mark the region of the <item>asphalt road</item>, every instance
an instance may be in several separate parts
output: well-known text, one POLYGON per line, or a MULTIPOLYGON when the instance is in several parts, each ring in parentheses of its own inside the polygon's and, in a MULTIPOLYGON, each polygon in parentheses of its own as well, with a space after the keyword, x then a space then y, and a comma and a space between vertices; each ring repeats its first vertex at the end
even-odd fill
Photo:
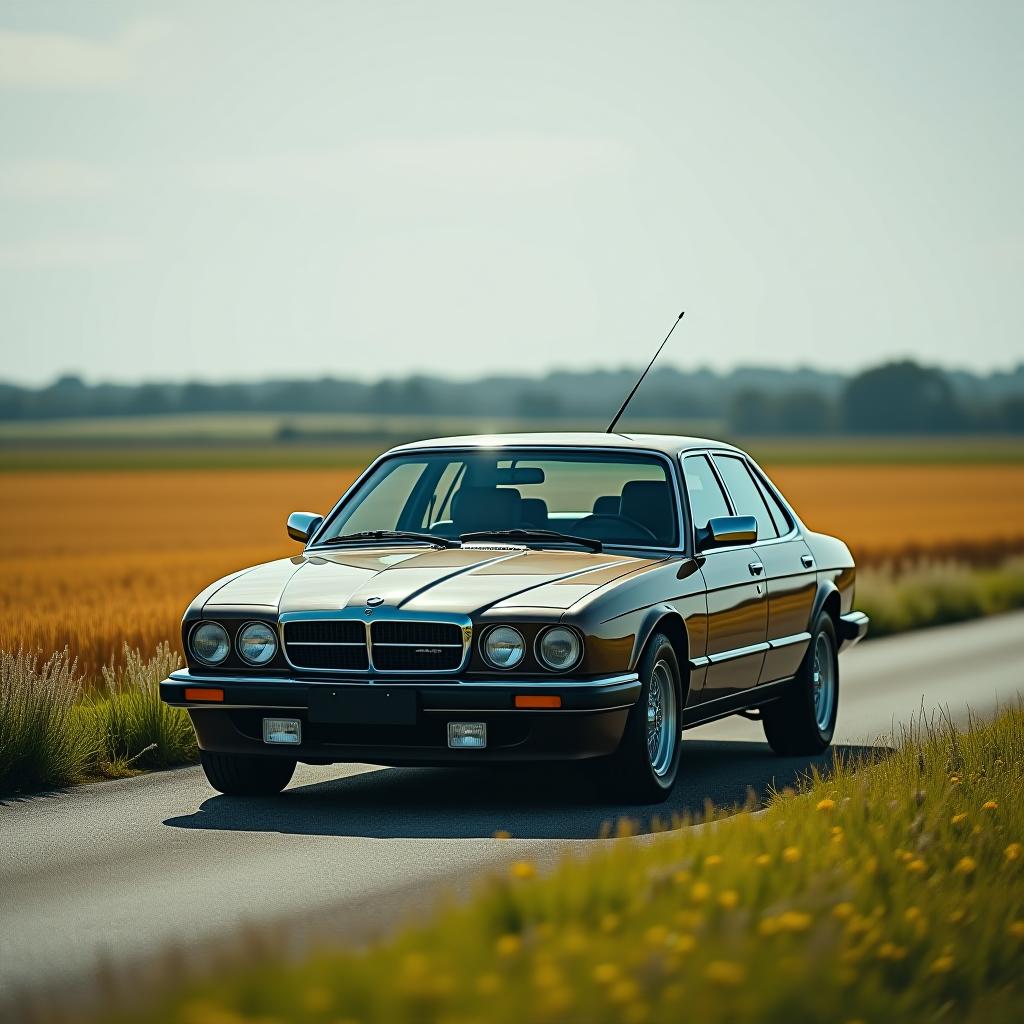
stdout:
MULTIPOLYGON (((396 918, 435 902, 441 892, 463 892, 484 871, 523 854, 542 862, 560 857, 567 842, 594 839, 605 822, 622 814, 648 823, 649 809, 577 802, 572 782, 553 772, 385 769, 364 765, 328 769, 301 767, 286 794, 273 800, 237 801, 215 794, 197 768, 91 785, 54 795, 0 803, 0 1001, 24 990, 58 991, 80 978, 93 977, 100 961, 120 972, 176 945, 187 950, 245 923, 299 918, 361 939, 395 922, 396 918), (509 830, 513 840, 494 840, 496 830, 509 830)), ((964 719, 968 706, 983 715, 1024 693, 1024 613, 863 644, 841 658, 841 697, 836 745, 841 750, 863 749, 920 710, 947 705, 955 718, 964 719)), ((774 758, 766 748, 759 724, 734 717, 685 734, 685 774, 660 816, 700 810, 706 798, 727 806, 793 781, 814 760, 774 758)), ((824 768, 831 758, 814 759, 824 768)))

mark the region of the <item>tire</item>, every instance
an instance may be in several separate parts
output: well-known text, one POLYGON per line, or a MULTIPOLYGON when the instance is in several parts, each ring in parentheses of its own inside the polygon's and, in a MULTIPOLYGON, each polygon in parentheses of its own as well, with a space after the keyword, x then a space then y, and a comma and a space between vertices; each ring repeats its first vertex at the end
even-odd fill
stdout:
POLYGON ((223 794, 231 796, 263 796, 276 795, 284 789, 292 777, 296 764, 294 759, 263 755, 224 754, 201 750, 200 758, 203 769, 211 786, 223 794))
POLYGON ((805 657, 785 697, 762 707, 761 712, 765 736, 773 752, 781 756, 814 755, 825 751, 831 743, 835 728, 839 697, 838 647, 834 623, 827 612, 822 612, 815 623, 805 657))
POLYGON ((653 804, 665 801, 671 792, 678 774, 681 744, 683 693, 679 665, 674 648, 667 637, 658 633, 648 643, 638 665, 642 688, 638 701, 630 711, 619 748, 605 763, 605 779, 614 796, 633 803, 653 804), (650 725, 649 709, 661 708, 657 726, 650 725))

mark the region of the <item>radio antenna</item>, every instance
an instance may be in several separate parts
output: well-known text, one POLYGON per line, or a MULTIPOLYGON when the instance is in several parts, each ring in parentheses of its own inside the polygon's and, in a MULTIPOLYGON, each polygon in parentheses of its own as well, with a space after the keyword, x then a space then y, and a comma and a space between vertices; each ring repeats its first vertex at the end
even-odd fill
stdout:
POLYGON ((685 310, 679 314, 649 363, 623 402, 615 416, 607 428, 606 433, 613 433, 616 425, 643 381, 652 367, 674 331, 676 327, 685 315, 685 310))

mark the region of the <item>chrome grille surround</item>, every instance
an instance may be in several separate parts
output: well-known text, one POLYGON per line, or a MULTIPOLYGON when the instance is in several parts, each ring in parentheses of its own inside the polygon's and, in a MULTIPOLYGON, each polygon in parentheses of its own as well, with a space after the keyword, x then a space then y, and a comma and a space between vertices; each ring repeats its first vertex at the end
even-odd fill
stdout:
MULTIPOLYGON (((451 613, 414 612, 385 607, 370 608, 359 606, 333 610, 287 612, 280 615, 278 627, 282 651, 289 666, 300 672, 368 676, 384 673, 397 676, 416 675, 452 675, 464 670, 472 651, 473 625, 470 616, 451 613), (376 640, 376 646, 381 649, 380 661, 386 661, 383 655, 384 650, 403 652, 420 648, 431 650, 427 658, 438 658, 437 651, 445 652, 460 649, 447 668, 393 668, 374 664, 374 626, 397 624, 386 641, 376 640), (355 647, 366 652, 366 667, 320 667, 303 664, 297 648, 333 645, 355 647), (325 624, 331 623, 359 625, 363 641, 348 639, 335 642, 308 640, 286 642, 287 625, 296 623, 325 624), (416 629, 416 625, 440 627, 436 630, 416 629), (424 636, 424 642, 415 642, 416 635, 424 636)), ((315 625, 310 625, 310 636, 321 634, 315 625)), ((342 627, 338 632, 347 636, 350 630, 342 627)), ((407 659, 391 658, 392 662, 407 659)))

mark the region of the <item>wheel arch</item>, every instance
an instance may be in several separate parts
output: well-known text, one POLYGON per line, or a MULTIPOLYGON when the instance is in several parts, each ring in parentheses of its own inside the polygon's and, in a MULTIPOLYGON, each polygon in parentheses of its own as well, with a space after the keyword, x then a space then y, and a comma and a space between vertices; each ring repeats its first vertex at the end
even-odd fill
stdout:
POLYGON ((653 606, 644 617, 636 635, 630 667, 635 671, 651 638, 658 632, 664 633, 672 644, 679 664, 684 702, 688 693, 690 674, 690 643, 684 620, 678 611, 669 604, 653 606))
POLYGON ((829 615, 838 636, 840 631, 841 597, 838 589, 832 581, 819 587, 808 624, 808 631, 813 633, 813 627, 819 616, 824 611, 829 615))

